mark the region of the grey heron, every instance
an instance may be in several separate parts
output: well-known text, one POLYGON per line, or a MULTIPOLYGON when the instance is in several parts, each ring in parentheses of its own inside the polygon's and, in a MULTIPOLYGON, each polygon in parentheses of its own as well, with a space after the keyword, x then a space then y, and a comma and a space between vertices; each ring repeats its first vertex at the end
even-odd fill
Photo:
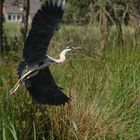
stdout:
POLYGON ((62 63, 66 58, 66 54, 69 52, 74 51, 80 49, 78 48, 67 48, 60 53, 60 57, 59 59, 55 59, 47 55, 47 50, 51 39, 55 31, 59 29, 61 21, 64 11, 65 0, 47 0, 37 12, 34 17, 32 23, 32 25, 25 43, 23 51, 23 62, 20 63, 18 67, 18 73, 19 79, 15 86, 9 91, 8 95, 10 95, 14 94, 20 85, 20 84, 25 85, 30 94, 35 101, 41 104, 56 105, 63 105, 70 100, 63 92, 60 86, 57 85, 49 69, 49 65, 51 64, 55 64, 62 63))

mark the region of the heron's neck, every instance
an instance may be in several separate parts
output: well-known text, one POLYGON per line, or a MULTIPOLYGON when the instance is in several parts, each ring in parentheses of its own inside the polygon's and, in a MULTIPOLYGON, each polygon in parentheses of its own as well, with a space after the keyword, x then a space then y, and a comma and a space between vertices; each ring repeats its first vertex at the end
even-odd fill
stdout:
POLYGON ((65 61, 66 57, 66 53, 70 51, 69 49, 67 49, 63 50, 60 54, 60 58, 58 59, 56 59, 49 57, 57 63, 61 63, 65 61))

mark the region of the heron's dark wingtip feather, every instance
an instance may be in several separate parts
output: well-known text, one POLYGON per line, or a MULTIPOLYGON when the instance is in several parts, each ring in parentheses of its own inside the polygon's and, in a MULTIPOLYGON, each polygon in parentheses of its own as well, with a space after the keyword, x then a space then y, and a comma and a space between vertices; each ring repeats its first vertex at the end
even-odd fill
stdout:
POLYGON ((37 92, 35 87, 35 90, 33 86, 32 88, 30 88, 28 89, 34 101, 35 100, 37 103, 42 104, 53 105, 57 106, 60 105, 64 105, 70 101, 70 100, 62 91, 58 90, 59 91, 55 90, 55 91, 52 89, 47 90, 48 93, 47 93, 42 90, 42 92, 40 89, 40 93, 37 92))

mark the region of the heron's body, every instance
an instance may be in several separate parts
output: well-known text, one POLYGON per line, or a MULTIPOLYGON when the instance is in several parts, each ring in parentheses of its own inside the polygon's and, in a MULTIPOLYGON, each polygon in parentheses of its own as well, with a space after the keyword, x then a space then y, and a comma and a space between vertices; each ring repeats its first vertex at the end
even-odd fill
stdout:
POLYGON ((48 0, 37 12, 33 19, 32 26, 26 41, 25 44, 23 51, 23 62, 20 63, 18 69, 19 80, 15 86, 10 92, 9 94, 13 94, 17 89, 19 87, 19 83, 24 84, 32 97, 35 101, 42 104, 57 105, 63 105, 70 100, 69 99, 63 92, 62 89, 56 83, 49 69, 49 65, 52 64, 56 64, 61 63, 65 60, 65 56, 67 52, 72 51, 72 49, 68 48, 61 52, 60 57, 59 59, 54 59, 47 55, 47 50, 51 39, 54 33, 60 26, 61 19, 63 15, 64 9, 65 0, 48 0))

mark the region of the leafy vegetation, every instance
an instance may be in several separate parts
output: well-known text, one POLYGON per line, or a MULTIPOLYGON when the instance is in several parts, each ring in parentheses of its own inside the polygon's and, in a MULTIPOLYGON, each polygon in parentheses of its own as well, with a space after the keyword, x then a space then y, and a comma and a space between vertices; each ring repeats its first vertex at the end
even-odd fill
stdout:
MULTIPOLYGON (((120 47, 115 39, 117 31, 114 26, 110 30, 107 46, 103 56, 97 53, 101 38, 100 30, 98 27, 88 26, 74 26, 63 26, 60 31, 56 33, 50 45, 49 52, 50 56, 57 56, 61 50, 67 46, 82 47, 86 50, 77 54, 72 54, 68 56, 68 60, 63 64, 51 66, 52 72, 57 82, 63 87, 66 94, 71 97, 71 102, 64 106, 58 107, 43 105, 39 105, 33 102, 25 88, 26 87, 20 87, 16 94, 11 97, 7 97, 6 94, 10 88, 14 85, 17 80, 16 71, 17 64, 21 59, 22 44, 19 45, 19 50, 13 50, 15 44, 9 44, 11 49, 6 53, 3 61, 0 61, 0 135, 0 139, 7 140, 51 140, 88 140, 101 139, 110 140, 114 139, 135 140, 140 138, 140 85, 140 56, 139 41, 135 45, 134 33, 134 29, 129 26, 128 27, 124 26, 123 28, 125 44, 125 48, 120 47)), ((8 30, 6 25, 7 36, 12 36, 13 32, 11 28, 8 30)), ((8 43, 14 41, 13 38, 9 37, 8 43)))

